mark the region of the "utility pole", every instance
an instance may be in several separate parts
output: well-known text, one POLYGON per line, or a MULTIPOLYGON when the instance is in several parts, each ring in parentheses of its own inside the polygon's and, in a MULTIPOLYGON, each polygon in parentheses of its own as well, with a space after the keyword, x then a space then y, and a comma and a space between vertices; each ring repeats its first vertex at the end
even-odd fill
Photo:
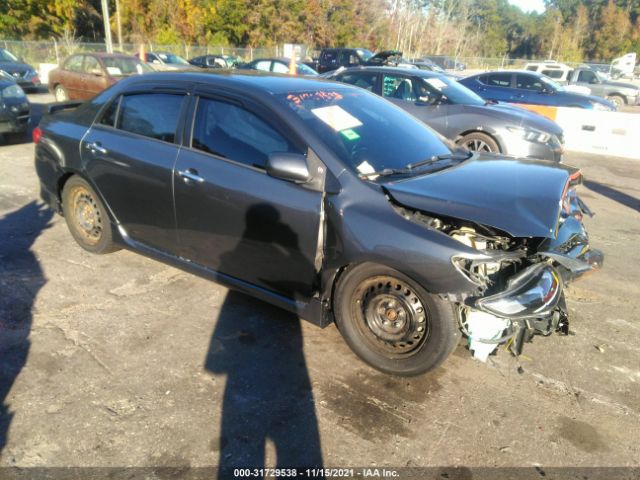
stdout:
POLYGON ((109 13, 107 0, 102 0, 101 2, 104 27, 105 39, 106 49, 109 54, 113 52, 111 32, 110 25, 109 13))
POLYGON ((123 51, 122 42, 122 35, 121 18, 119 0, 115 0, 116 8, 116 19, 117 27, 118 43, 118 47, 121 52, 123 51))

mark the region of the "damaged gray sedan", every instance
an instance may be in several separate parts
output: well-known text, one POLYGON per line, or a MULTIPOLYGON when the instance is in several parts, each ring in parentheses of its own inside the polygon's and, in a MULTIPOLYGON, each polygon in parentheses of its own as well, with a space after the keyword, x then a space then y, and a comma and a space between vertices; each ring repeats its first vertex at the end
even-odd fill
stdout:
POLYGON ((582 220, 589 211, 575 194, 582 177, 574 167, 541 161, 519 160, 463 151, 396 106, 362 89, 323 81, 275 75, 180 72, 126 79, 84 104, 56 105, 33 133, 42 198, 65 217, 72 236, 86 251, 107 253, 123 247, 208 278, 287 309, 322 327, 335 321, 343 337, 358 356, 377 369, 391 374, 416 375, 436 368, 450 355, 463 333, 469 336, 474 355, 484 359, 498 343, 510 340, 515 354, 535 334, 568 333, 569 319, 563 296, 566 283, 602 264, 602 254, 590 248, 582 220))

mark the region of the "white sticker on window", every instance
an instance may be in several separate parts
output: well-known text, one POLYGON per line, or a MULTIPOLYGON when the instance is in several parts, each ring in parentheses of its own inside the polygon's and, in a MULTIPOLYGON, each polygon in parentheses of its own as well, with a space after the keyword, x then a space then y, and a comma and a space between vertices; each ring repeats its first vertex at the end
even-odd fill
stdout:
POLYGON ((122 72, 120 68, 116 67, 106 67, 107 71, 110 75, 122 75, 122 72))
POLYGON ((356 118, 337 105, 332 105, 334 106, 323 107, 312 109, 311 112, 337 132, 344 130, 357 127, 363 124, 356 118))
POLYGON ((447 87, 447 84, 438 78, 429 78, 425 79, 425 81, 432 86, 437 89, 441 91, 443 89, 447 87))

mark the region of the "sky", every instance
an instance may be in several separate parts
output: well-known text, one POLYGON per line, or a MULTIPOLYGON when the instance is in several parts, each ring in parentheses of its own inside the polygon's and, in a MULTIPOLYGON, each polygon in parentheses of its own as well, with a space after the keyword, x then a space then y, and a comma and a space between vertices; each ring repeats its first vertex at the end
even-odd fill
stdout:
POLYGON ((545 10, 544 5, 544 0, 509 0, 510 3, 519 7, 525 12, 531 11, 535 11, 541 14, 545 10))

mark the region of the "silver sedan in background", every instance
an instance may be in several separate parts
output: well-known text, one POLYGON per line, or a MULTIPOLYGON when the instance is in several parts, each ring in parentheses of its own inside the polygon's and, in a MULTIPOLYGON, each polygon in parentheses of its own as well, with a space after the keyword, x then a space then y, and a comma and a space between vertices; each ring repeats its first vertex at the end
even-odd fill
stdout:
POLYGON ((557 123, 540 115, 511 105, 486 101, 464 86, 447 76, 437 72, 413 69, 386 67, 355 67, 336 71, 324 77, 364 88, 391 101, 416 117, 445 137, 470 150, 499 153, 515 156, 557 161, 562 161, 563 149, 563 130, 557 123))

